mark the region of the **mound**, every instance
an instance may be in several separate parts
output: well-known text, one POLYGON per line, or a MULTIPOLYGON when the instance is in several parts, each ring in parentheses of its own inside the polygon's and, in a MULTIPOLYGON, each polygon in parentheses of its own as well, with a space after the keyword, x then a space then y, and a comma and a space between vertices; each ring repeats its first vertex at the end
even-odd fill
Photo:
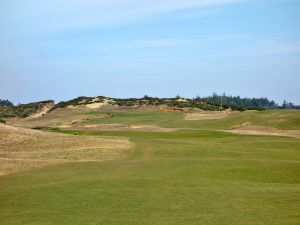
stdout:
POLYGON ((108 117, 111 115, 107 114, 100 114, 102 115, 95 114, 91 114, 87 115, 83 113, 87 111, 86 110, 65 108, 58 108, 60 109, 55 109, 41 117, 29 117, 25 119, 19 118, 11 118, 6 120, 7 124, 10 125, 20 127, 34 128, 37 127, 53 127, 71 124, 78 122, 80 122, 86 120, 98 118, 108 117))
POLYGON ((21 104, 17 106, 5 107, 0 107, 0 117, 18 117, 25 118, 31 116, 35 117, 40 116, 46 113, 54 107, 54 102, 53 100, 49 100, 47 101, 37 102, 26 104, 21 104))
POLYGON ((76 136, 44 132, 25 128, 18 128, 0 124, 0 141, 1 145, 0 152, 0 175, 1 175, 34 167, 39 167, 51 164, 76 161, 98 161, 121 158, 124 152, 130 148, 131 144, 129 140, 125 138, 103 138, 83 136, 76 136))
POLYGON ((47 102, 41 105, 41 106, 37 111, 32 113, 29 117, 33 118, 42 116, 48 113, 54 106, 54 102, 50 101, 52 102, 47 102))

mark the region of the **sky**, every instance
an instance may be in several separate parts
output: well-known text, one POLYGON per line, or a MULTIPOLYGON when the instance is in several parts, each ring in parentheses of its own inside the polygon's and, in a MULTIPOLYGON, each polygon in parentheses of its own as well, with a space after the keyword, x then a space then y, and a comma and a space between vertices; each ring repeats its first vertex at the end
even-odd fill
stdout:
POLYGON ((207 96, 214 92, 249 97, 267 97, 281 103, 285 99, 300 105, 300 0, 53 0, 49 1, 31 0, 0 0, 0 99, 8 99, 16 104, 51 99, 58 101, 67 100, 80 96, 139 97, 145 96, 172 97, 179 95, 184 97, 207 96))

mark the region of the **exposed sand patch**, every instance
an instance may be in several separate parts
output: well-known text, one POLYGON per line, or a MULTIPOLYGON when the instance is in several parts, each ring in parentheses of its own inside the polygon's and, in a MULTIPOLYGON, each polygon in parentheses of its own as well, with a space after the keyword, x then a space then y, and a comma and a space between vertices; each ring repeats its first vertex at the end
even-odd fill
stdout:
POLYGON ((110 105, 114 105, 115 103, 115 101, 110 99, 100 99, 96 97, 92 101, 87 104, 85 104, 81 106, 76 106, 76 108, 80 108, 84 107, 82 108, 92 109, 96 109, 100 108, 104 106, 110 105))
POLYGON ((96 109, 101 107, 105 105, 108 105, 104 103, 90 103, 92 104, 88 104, 84 106, 90 109, 96 109))
POLYGON ((69 130, 82 130, 87 131, 85 130, 98 131, 146 131, 165 132, 171 132, 176 130, 178 129, 168 128, 164 128, 154 125, 139 125, 119 124, 92 124, 88 125, 74 124, 75 125, 68 124, 70 125, 57 126, 57 128, 61 128, 69 130))
POLYGON ((176 101, 181 102, 188 102, 188 100, 183 98, 179 98, 181 99, 177 99, 176 101))
POLYGON ((18 128, 0 124, 0 141, 1 145, 0 150, 0 175, 2 175, 30 168, 65 162, 78 161, 100 161, 121 158, 132 146, 132 145, 128 138, 117 137, 119 138, 109 137, 105 138, 99 137, 80 136, 59 134, 39 131, 25 128, 18 128))
POLYGON ((71 109, 98 109, 104 106, 113 105, 114 105, 117 103, 113 100, 108 98, 104 98, 104 99, 96 97, 97 98, 91 99, 93 100, 88 101, 85 99, 79 102, 79 105, 70 105, 66 108, 71 109))
POLYGON ((222 119, 227 117, 233 113, 230 111, 200 111, 202 112, 193 113, 189 113, 185 114, 184 120, 209 120, 222 119))
POLYGON ((46 104, 45 104, 43 108, 41 110, 34 114, 31 115, 26 119, 30 118, 34 118, 39 117, 44 115, 50 111, 53 106, 54 108, 54 103, 48 103, 46 104))
POLYGON ((84 105, 86 108, 91 109, 96 109, 104 106, 109 105, 113 103, 112 100, 106 99, 102 99, 100 103, 99 101, 101 100, 98 98, 94 98, 92 102, 93 103, 91 103, 84 105))
POLYGON ((263 126, 247 124, 246 123, 242 125, 237 125, 232 128, 229 132, 240 134, 260 135, 283 136, 292 137, 295 137, 300 138, 300 130, 279 130, 275 128, 263 126))

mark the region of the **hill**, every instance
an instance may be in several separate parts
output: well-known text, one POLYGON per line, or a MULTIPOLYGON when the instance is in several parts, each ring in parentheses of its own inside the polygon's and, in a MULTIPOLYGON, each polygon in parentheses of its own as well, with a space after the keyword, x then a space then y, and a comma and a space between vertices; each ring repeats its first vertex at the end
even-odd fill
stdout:
MULTIPOLYGON (((75 109, 98 110, 107 111, 111 110, 126 111, 130 110, 153 111, 161 111, 170 112, 174 111, 183 112, 189 112, 195 110, 216 111, 223 111, 228 110, 237 111, 256 110, 260 111, 268 109, 289 109, 293 108, 298 109, 299 107, 290 103, 285 103, 281 106, 273 101, 270 101, 266 98, 244 98, 228 96, 221 96, 214 94, 213 96, 201 98, 199 97, 191 99, 189 98, 182 98, 178 96, 174 98, 166 98, 150 97, 146 95, 142 98, 111 98, 103 96, 91 97, 82 96, 68 101, 63 101, 56 104, 51 100, 26 104, 21 104, 14 106, 8 101, 2 101, 2 107, 0 104, 0 118, 17 117, 23 118, 30 117, 37 117, 53 111, 57 109, 71 108, 75 109)), ((0 122, 4 122, 3 118, 0 122)))
POLYGON ((125 99, 117 98, 110 98, 102 96, 94 97, 86 97, 82 96, 68 101, 61 102, 55 105, 55 106, 52 110, 59 108, 75 107, 79 108, 81 107, 92 108, 96 108, 108 105, 123 107, 130 107, 153 106, 160 106, 164 105, 169 107, 180 108, 197 108, 205 110, 217 111, 224 110, 217 104, 212 104, 208 102, 203 101, 199 101, 187 98, 161 98, 144 96, 143 98, 123 98, 125 99))
POLYGON ((39 116, 45 114, 55 105, 53 100, 49 100, 45 101, 37 102, 26 104, 20 104, 16 106, 12 106, 0 107, 0 118, 15 117, 19 117, 23 118, 31 116, 39 116))

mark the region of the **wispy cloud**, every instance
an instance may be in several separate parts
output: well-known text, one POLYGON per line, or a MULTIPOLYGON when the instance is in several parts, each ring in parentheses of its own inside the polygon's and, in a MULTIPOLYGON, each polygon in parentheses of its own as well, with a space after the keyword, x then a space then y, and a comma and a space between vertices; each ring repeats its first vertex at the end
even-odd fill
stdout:
POLYGON ((141 40, 134 43, 130 45, 130 47, 145 48, 167 47, 190 46, 198 47, 202 45, 206 45, 209 43, 213 44, 219 42, 217 43, 222 43, 239 39, 247 40, 249 37, 248 35, 237 33, 219 33, 217 34, 210 34, 187 38, 185 37, 163 38, 159 39, 155 39, 141 40))
POLYGON ((240 57, 238 58, 245 57, 249 57, 272 56, 280 56, 296 54, 300 54, 300 43, 298 42, 288 42, 290 41, 279 42, 278 40, 270 39, 253 39, 251 45, 240 46, 237 48, 232 48, 232 47, 223 52, 223 53, 212 55, 211 58, 230 58, 235 57, 233 58, 240 57))
MULTIPOLYGON (((149 18, 154 19, 159 16, 182 10, 194 9, 191 16, 200 15, 204 17, 205 13, 200 13, 203 9, 214 6, 237 3, 247 1, 245 0, 163 0, 100 0, 68 0, 64 1, 56 0, 49 1, 29 0, 27 1, 17 0, 13 2, 2 3, 0 11, 1 16, 0 19, 0 25, 12 26, 16 25, 19 31, 24 27, 23 32, 30 32, 34 31, 38 32, 48 30, 52 30, 74 28, 84 28, 117 25, 134 21, 137 21, 149 18)), ((187 13, 184 17, 188 17, 187 13)))
POLYGON ((160 47, 176 47, 182 45, 189 45, 193 43, 197 43, 199 41, 195 39, 176 38, 167 38, 165 39, 156 39, 139 41, 129 47, 145 48, 149 48, 155 47, 153 48, 160 47))

